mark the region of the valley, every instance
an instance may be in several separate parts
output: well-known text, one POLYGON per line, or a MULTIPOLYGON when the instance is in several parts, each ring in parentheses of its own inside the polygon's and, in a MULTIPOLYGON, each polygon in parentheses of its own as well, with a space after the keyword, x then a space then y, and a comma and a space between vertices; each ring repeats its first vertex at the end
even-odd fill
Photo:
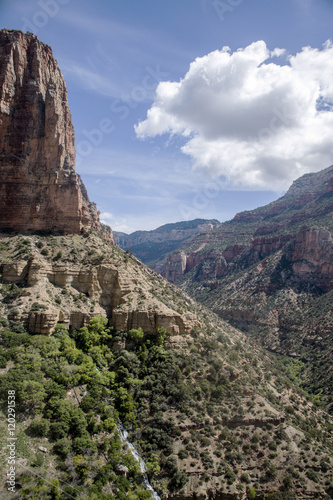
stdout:
POLYGON ((117 233, 101 223, 100 215, 75 168, 74 130, 69 109, 65 82, 51 49, 31 33, 5 29, 0 31, 0 174, 1 178, 0 225, 0 456, 0 490, 3 500, 68 500, 149 500, 153 489, 162 500, 249 499, 269 500, 327 499, 333 496, 333 429, 331 393, 332 197, 332 167, 297 180, 285 196, 266 207, 239 214, 229 223, 199 219, 161 226, 158 230, 127 235, 117 233), (14 441, 15 467, 9 470, 8 437, 14 441), (145 473, 128 444, 130 442, 145 463, 145 473), (15 478, 9 490, 8 470, 15 478), (16 421, 9 434, 8 419, 16 421))

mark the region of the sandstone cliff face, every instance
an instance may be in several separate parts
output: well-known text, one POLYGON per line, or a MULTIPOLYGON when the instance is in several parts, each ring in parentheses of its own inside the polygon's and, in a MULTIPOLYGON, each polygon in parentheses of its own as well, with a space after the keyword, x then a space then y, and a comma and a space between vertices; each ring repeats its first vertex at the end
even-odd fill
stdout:
POLYGON ((186 269, 187 256, 184 251, 176 251, 169 256, 164 268, 163 272, 163 276, 170 282, 174 282, 180 278, 184 273, 186 269))
MULTIPOLYGON (((195 280, 203 280, 220 278, 236 269, 244 269, 280 250, 289 242, 295 239, 302 225, 308 231, 318 220, 318 226, 332 231, 333 227, 331 214, 333 209, 333 166, 313 174, 307 174, 295 181, 288 191, 283 197, 268 205, 257 209, 236 214, 233 220, 224 223, 206 235, 206 242, 199 235, 191 243, 192 249, 184 251, 181 247, 176 254, 169 255, 165 264, 160 273, 172 282, 178 280, 196 266, 205 266, 206 272, 198 271, 195 275, 195 280), (226 260, 227 269, 223 263, 221 272, 221 256, 226 260), (182 262, 179 266, 179 255, 182 255, 182 262)), ((301 272, 299 263, 294 265, 295 274, 305 274, 304 260, 311 261, 312 265, 316 266, 318 279, 321 271, 312 259, 321 259, 320 269, 327 274, 326 268, 330 267, 329 260, 331 255, 327 245, 322 246, 320 242, 324 236, 312 234, 311 238, 319 238, 316 242, 320 247, 321 256, 312 252, 311 260, 305 255, 308 244, 307 240, 301 240, 303 234, 297 238, 298 255, 302 247, 305 253, 300 259, 303 263, 301 272)), ((331 286, 325 277, 323 288, 326 292, 331 286)))
POLYGON ((332 355, 333 323, 332 319, 333 275, 333 166, 322 171, 306 175, 295 181, 287 193, 280 199, 266 206, 240 214, 203 237, 195 237, 190 246, 183 249, 182 265, 177 267, 177 260, 170 256, 162 274, 170 279, 181 277, 181 287, 234 326, 260 339, 265 347, 294 357, 299 356, 314 364, 309 370, 308 387, 312 387, 313 380, 319 380, 318 385, 323 391, 323 397, 333 408, 331 359, 332 355), (178 272, 169 273, 172 265, 178 272))
POLYGON ((169 281, 173 283, 179 279, 194 268, 198 267, 195 279, 199 281, 210 279, 217 279, 222 277, 236 269, 243 269, 268 256, 285 246, 287 242, 292 239, 292 235, 287 234, 278 236, 266 237, 259 237, 255 238, 247 245, 232 245, 228 246, 222 251, 214 249, 206 251, 192 252, 186 254, 184 251, 180 250, 169 255, 161 274, 169 281))
MULTIPOLYGON (((102 230, 96 204, 90 203, 87 192, 79 175, 75 173, 75 158, 74 131, 68 104, 65 82, 50 47, 40 42, 35 35, 18 31, 2 30, 0 34, 0 220, 0 229, 9 229, 24 233, 40 230, 57 232, 66 234, 80 233, 83 228, 102 230)), ((113 236, 110 230, 106 230, 105 235, 110 242, 113 236)))

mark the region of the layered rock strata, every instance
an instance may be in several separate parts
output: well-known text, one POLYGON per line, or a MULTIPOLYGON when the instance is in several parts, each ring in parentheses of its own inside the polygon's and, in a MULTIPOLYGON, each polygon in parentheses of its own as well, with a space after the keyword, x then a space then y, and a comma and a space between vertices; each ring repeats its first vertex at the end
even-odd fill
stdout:
POLYGON ((293 242, 290 248, 295 248, 296 256, 288 254, 287 259, 293 262, 293 269, 296 275, 306 275, 317 276, 318 286, 325 291, 332 290, 331 271, 331 246, 329 232, 333 230, 332 224, 333 198, 333 165, 323 171, 305 175, 294 182, 286 194, 278 200, 266 206, 237 214, 233 220, 224 223, 207 235, 197 237, 192 241, 191 246, 169 254, 161 271, 162 275, 173 283, 194 268, 198 267, 195 277, 195 281, 221 278, 227 274, 244 269, 268 257, 293 242))
POLYGON ((92 254, 80 262, 68 262, 75 247, 74 236, 53 238, 58 245, 48 249, 49 255, 45 257, 36 245, 37 237, 33 236, 25 240, 31 244, 29 256, 23 258, 16 254, 18 237, 3 239, 15 248, 0 261, 0 270, 3 286, 0 290, 0 295, 15 284, 20 290, 20 296, 12 302, 7 314, 10 320, 23 322, 32 333, 50 334, 58 322, 64 323, 71 329, 77 329, 85 325, 96 315, 106 316, 117 331, 128 331, 133 328, 142 328, 147 333, 157 333, 159 328, 164 327, 169 335, 186 335, 200 324, 195 314, 190 312, 177 312, 176 302, 183 299, 170 289, 169 294, 174 293, 175 297, 164 302, 156 294, 164 289, 165 283, 161 278, 134 259, 130 259, 121 251, 117 251, 97 237, 81 238, 76 255, 92 254), (106 253, 111 247, 112 257, 106 258, 97 253, 97 249, 106 253), (62 262, 55 256, 62 251, 62 262))
POLYGON ((9 230, 24 233, 39 231, 52 231, 65 234, 78 233, 85 229, 93 228, 99 231, 103 230, 106 238, 112 240, 111 230, 102 227, 96 205, 90 202, 86 189, 80 177, 75 171, 75 157, 74 130, 68 103, 66 86, 61 72, 49 46, 42 43, 31 33, 24 34, 20 31, 2 30, 0 34, 0 230, 9 230))

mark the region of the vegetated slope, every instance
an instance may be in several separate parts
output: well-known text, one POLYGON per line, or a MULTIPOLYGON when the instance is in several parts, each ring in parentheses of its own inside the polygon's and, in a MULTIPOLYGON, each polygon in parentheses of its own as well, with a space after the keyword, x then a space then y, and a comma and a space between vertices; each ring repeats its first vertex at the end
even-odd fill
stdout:
MULTIPOLYGON (((304 379, 306 387, 310 388, 323 398, 328 405, 332 405, 332 343, 333 321, 331 296, 333 287, 333 242, 332 238, 333 224, 333 166, 320 172, 306 175, 295 181, 285 196, 267 206, 254 210, 237 214, 233 220, 223 224, 205 239, 199 236, 192 241, 190 246, 182 249, 186 262, 186 268, 182 278, 177 282, 183 289, 237 327, 254 335, 269 349, 300 358, 304 364, 304 379)), ((170 257, 168 267, 173 265, 172 255, 170 257)))
POLYGON ((196 219, 195 220, 166 224, 150 231, 137 231, 128 235, 124 233, 114 232, 114 240, 120 247, 131 252, 143 262, 159 273, 162 269, 165 261, 164 256, 165 256, 187 243, 196 235, 202 233, 207 233, 220 226, 220 222, 216 220, 196 219))
MULTIPOLYGON (((126 446, 121 443, 116 425, 121 421, 130 432, 129 437, 146 460, 149 479, 162 498, 231 498, 324 499, 333 493, 332 463, 332 423, 317 400, 308 398, 298 387, 298 362, 283 359, 279 361, 250 342, 238 331, 201 307, 198 313, 203 325, 190 334, 181 336, 167 335, 163 327, 155 334, 146 334, 140 328, 120 332, 108 327, 106 318, 94 317, 87 326, 69 333, 64 324, 57 324, 51 336, 32 335, 25 332, 21 323, 2 318, 0 353, 0 392, 2 402, 7 400, 8 391, 16 391, 16 494, 10 493, 7 498, 20 499, 31 498, 50 499, 55 498, 100 499, 149 498, 150 493, 145 491, 140 470, 126 446)), ((0 420, 1 436, 1 486, 5 497, 7 409, 5 404, 0 420)))

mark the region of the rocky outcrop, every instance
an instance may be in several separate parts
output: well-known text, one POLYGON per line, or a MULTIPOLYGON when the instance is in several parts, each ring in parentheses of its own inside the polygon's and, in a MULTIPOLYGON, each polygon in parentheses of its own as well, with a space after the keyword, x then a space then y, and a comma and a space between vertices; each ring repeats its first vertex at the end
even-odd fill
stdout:
POLYGON ((161 277, 146 268, 143 264, 138 265, 136 259, 130 259, 121 251, 114 249, 112 259, 97 255, 97 247, 105 255, 112 247, 97 237, 81 238, 80 246, 76 252, 77 256, 87 251, 87 256, 82 262, 69 262, 73 249, 78 242, 71 237, 61 237, 53 238, 54 251, 46 257, 34 244, 44 239, 34 236, 25 240, 31 243, 29 258, 21 258, 15 255, 17 250, 15 244, 19 237, 12 240, 13 252, 5 257, 0 269, 3 284, 17 285, 21 291, 15 303, 9 310, 10 319, 24 322, 32 333, 50 334, 58 322, 65 323, 68 327, 78 329, 87 324, 93 316, 100 315, 106 316, 118 332, 141 327, 147 333, 157 333, 159 328, 165 328, 170 335, 184 335, 190 333, 194 327, 200 325, 194 313, 188 312, 178 312, 173 298, 163 302, 157 295, 166 286, 161 277), (63 251, 62 262, 55 260, 60 247, 63 251))
POLYGON ((285 246, 287 242, 293 238, 293 235, 287 234, 275 236, 263 238, 263 237, 259 238, 255 238, 255 239, 251 241, 250 247, 253 251, 257 252, 260 258, 261 259, 266 257, 285 246))
POLYGON ((300 230, 293 244, 290 248, 286 255, 287 260, 291 262, 293 271, 299 280, 316 286, 325 292, 327 292, 333 289, 333 241, 331 232, 320 228, 313 227, 300 230))
POLYGON ((187 266, 187 259, 186 255, 184 251, 176 251, 169 256, 163 270, 163 275, 168 281, 173 282, 181 278, 185 271, 187 266))
POLYGON ((332 182, 333 170, 333 165, 316 173, 309 173, 302 176, 294 181, 285 196, 286 198, 290 197, 298 200, 300 196, 304 194, 308 197, 310 192, 310 196, 314 192, 321 191, 322 187, 332 182))
POLYGON ((104 230, 104 236, 112 242, 112 233, 110 228, 102 227, 96 205, 90 202, 84 185, 79 175, 75 173, 75 158, 74 131, 67 99, 67 92, 64 80, 50 47, 40 42, 35 35, 18 31, 2 30, 0 34, 0 180, 0 230, 8 230, 29 233, 37 231, 52 231, 65 234, 78 233, 91 227, 99 231, 104 230))
POLYGON ((174 282, 197 266, 196 278, 195 279, 199 281, 208 280, 214 280, 222 277, 238 268, 242 268, 247 267, 268 256, 285 246, 293 237, 289 234, 276 236, 255 238, 251 241, 249 245, 231 245, 226 247, 224 251, 213 249, 206 252, 192 252, 188 254, 181 250, 175 252, 169 255, 161 274, 170 282, 174 282))
MULTIPOLYGON (((210 233, 203 245, 199 237, 193 240, 192 247, 197 246, 198 250, 185 252, 179 248, 178 253, 169 255, 161 273, 167 280, 174 282, 197 266, 194 281, 215 280, 237 270, 244 269, 273 254, 295 240, 295 245, 290 247, 295 255, 289 254, 286 258, 292 262, 294 274, 304 281, 308 279, 322 290, 327 291, 331 289, 332 283, 330 259, 331 255, 329 239, 325 231, 332 229, 332 220, 329 216, 333 209, 333 165, 321 172, 306 175, 295 181, 285 196, 265 207, 237 214, 232 221, 226 222, 210 233), (323 221, 324 225, 320 233, 311 227, 314 220, 323 221), (302 222, 304 229, 299 230, 302 222)), ((211 283, 204 285, 212 290, 211 283)))

